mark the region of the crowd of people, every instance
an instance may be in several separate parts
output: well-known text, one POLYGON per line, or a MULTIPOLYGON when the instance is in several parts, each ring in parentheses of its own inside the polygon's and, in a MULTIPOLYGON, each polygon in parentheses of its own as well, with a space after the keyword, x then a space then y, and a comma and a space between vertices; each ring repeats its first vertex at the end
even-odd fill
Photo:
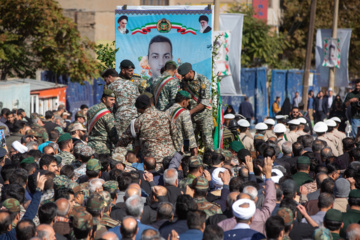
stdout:
MULTIPOLYGON (((110 69, 101 74, 106 84, 100 103, 90 107, 83 105, 75 115, 75 121, 71 122, 71 116, 61 104, 56 111, 47 111, 43 117, 34 112, 28 116, 23 109, 2 109, 0 119, 0 130, 4 132, 5 142, 0 149, 0 195, 1 199, 0 220, 0 239, 102 239, 106 240, 127 239, 137 240, 176 239, 190 240, 255 239, 360 239, 360 149, 356 138, 346 136, 339 128, 342 120, 335 116, 324 121, 320 120, 313 126, 311 121, 300 109, 301 102, 297 97, 287 113, 256 124, 254 134, 249 131, 251 117, 238 115, 231 106, 225 111, 224 134, 224 149, 214 149, 213 135, 214 125, 211 112, 210 83, 204 76, 194 71, 190 63, 185 63, 180 66, 171 61, 166 63, 159 76, 149 85, 133 73, 135 67, 132 62, 125 60, 121 62, 121 72, 110 69), (174 77, 175 70, 182 76, 181 80, 174 77)), ((346 102, 355 103, 356 89, 346 102)), ((241 110, 247 109, 249 104, 243 104, 241 110)))

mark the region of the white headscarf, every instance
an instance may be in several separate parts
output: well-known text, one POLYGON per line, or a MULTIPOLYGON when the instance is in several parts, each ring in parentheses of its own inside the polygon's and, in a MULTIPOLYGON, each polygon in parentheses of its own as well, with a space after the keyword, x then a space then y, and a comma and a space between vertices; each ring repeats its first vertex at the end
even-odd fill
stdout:
POLYGON ((233 203, 232 207, 233 213, 235 217, 243 220, 247 220, 251 218, 255 214, 256 208, 254 201, 253 201, 249 199, 240 199, 233 203), (241 207, 242 204, 249 204, 249 207, 247 208, 241 207))
POLYGON ((221 179, 218 175, 220 174, 218 173, 222 173, 226 171, 226 169, 224 168, 219 168, 221 167, 217 168, 213 171, 212 176, 212 180, 215 187, 215 191, 216 190, 222 189, 223 185, 223 183, 221 179))
POLYGON ((17 151, 23 154, 24 153, 28 151, 28 148, 20 143, 19 141, 15 141, 12 143, 12 147, 17 151))

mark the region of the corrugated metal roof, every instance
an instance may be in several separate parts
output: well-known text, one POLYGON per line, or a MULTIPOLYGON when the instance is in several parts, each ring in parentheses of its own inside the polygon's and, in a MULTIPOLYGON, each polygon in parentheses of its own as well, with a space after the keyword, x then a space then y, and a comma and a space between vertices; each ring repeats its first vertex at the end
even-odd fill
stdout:
POLYGON ((0 86, 3 85, 9 85, 16 84, 29 83, 30 85, 30 91, 36 91, 48 89, 63 87, 67 87, 67 85, 61 84, 57 84, 50 82, 42 81, 31 79, 11 79, 13 80, 4 81, 0 81, 0 86))

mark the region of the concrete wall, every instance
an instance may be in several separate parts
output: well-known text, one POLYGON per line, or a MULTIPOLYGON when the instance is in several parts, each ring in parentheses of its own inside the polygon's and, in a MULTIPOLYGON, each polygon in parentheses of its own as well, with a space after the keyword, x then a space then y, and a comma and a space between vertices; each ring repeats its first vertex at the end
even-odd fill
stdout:
POLYGON ((9 108, 10 110, 14 108, 18 109, 20 108, 24 109, 28 116, 30 115, 30 84, 28 83, 15 84, 13 83, 1 83, 0 88, 0 112, 2 108, 9 108))

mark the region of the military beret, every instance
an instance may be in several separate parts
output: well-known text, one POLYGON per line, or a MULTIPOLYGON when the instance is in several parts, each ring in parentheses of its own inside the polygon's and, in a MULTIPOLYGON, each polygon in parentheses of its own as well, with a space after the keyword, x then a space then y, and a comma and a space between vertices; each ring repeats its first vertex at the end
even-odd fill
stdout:
POLYGON ((194 156, 190 157, 190 167, 197 167, 202 166, 203 163, 200 157, 198 156, 194 156))
POLYGON ((202 21, 207 21, 208 23, 209 19, 207 16, 204 15, 201 15, 199 18, 199 22, 202 21))
POLYGON ((244 147, 243 144, 239 141, 232 141, 230 145, 230 148, 237 153, 241 150, 245 148, 244 147))
POLYGON ((297 164, 306 164, 310 165, 311 163, 310 158, 306 156, 301 156, 297 158, 297 164))
POLYGON ((349 198, 360 198, 360 190, 356 189, 352 190, 351 190, 349 194, 349 198))
POLYGON ((179 74, 183 76, 190 72, 192 69, 192 65, 189 63, 184 63, 180 66, 179 66, 178 70, 177 70, 179 74))
POLYGON ((20 205, 19 201, 13 198, 9 198, 7 199, 2 203, 3 207, 4 207, 10 212, 20 212, 20 205))
POLYGON ((209 187, 209 182, 205 179, 207 178, 201 177, 196 178, 193 182, 193 187, 194 189, 203 190, 207 190, 209 187))
POLYGON ((175 62, 171 60, 169 61, 168 61, 165 63, 165 67, 169 65, 173 65, 173 66, 177 67, 177 66, 176 62, 175 62))
POLYGON ((63 141, 66 141, 72 139, 70 133, 65 133, 63 134, 58 138, 57 143, 59 143, 63 141))
MULTIPOLYGON (((84 111, 78 111, 77 113, 76 111, 75 118, 80 117, 84 117, 85 119, 85 116, 83 112, 84 111)), ((75 124, 74 123, 74 125, 75 125, 75 124)))
POLYGON ((7 153, 7 151, 2 147, 0 147, 0 159, 4 157, 7 153))
POLYGON ((181 90, 177 93, 189 99, 191 99, 191 96, 189 92, 182 90, 181 90))
POLYGON ((19 163, 21 164, 25 164, 23 163, 28 164, 35 163, 35 159, 33 157, 29 157, 24 159, 19 163))
POLYGON ((87 162, 86 166, 86 170, 91 171, 97 171, 101 169, 101 165, 99 160, 97 159, 93 159, 95 158, 91 159, 87 162))
MULTIPOLYGON (((93 225, 93 218, 91 214, 86 211, 80 210, 77 211, 75 207, 74 209, 73 218, 72 223, 73 227, 80 230, 85 230, 92 229, 93 225)), ((82 207, 81 209, 83 209, 82 207)))
POLYGON ((285 225, 286 226, 290 226, 293 222, 294 218, 292 210, 288 208, 280 208, 277 213, 277 216, 279 216, 283 218, 285 225))
POLYGON ((118 187, 118 182, 113 180, 109 180, 111 181, 107 181, 103 184, 103 188, 104 190, 110 192, 108 193, 113 193, 117 191, 118 187))
POLYGON ((115 93, 111 90, 110 89, 106 89, 103 91, 103 95, 101 96, 106 97, 115 97, 115 93))
POLYGON ((118 23, 124 19, 126 19, 128 22, 128 17, 125 15, 121 16, 118 20, 118 23))
POLYGON ((87 200, 86 205, 86 209, 92 211, 100 211, 105 207, 104 200, 103 196, 97 193, 91 195, 90 196, 87 200))
POLYGON ((135 69, 135 67, 133 63, 129 60, 126 59, 124 60, 120 63, 120 68, 131 69, 129 68, 135 69))
POLYGON ((342 212, 336 209, 331 209, 327 211, 324 218, 325 220, 341 222, 343 221, 343 216, 342 212))

